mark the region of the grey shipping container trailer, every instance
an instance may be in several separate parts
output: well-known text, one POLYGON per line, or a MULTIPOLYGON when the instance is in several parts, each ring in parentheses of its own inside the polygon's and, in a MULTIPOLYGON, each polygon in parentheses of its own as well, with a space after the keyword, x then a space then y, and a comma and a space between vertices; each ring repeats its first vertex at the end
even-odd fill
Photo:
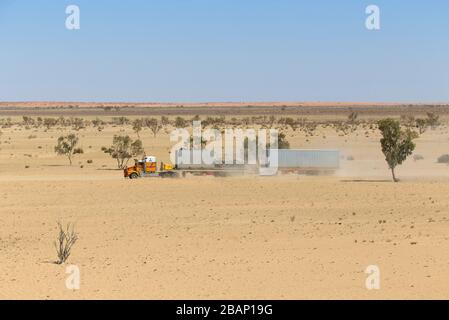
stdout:
MULTIPOLYGON (((339 150, 309 150, 287 149, 278 149, 278 171, 283 172, 308 173, 311 174, 330 174, 340 168, 340 154, 339 150)), ((183 164, 180 160, 183 152, 187 152, 186 156, 192 160, 192 154, 187 150, 178 150, 176 154, 176 168, 186 171, 192 171, 192 173, 224 171, 237 173, 240 171, 244 171, 248 173, 252 167, 255 174, 258 166, 250 165, 225 164, 219 161, 218 161, 211 165, 201 164, 183 164)))
POLYGON ((325 169, 334 170, 340 168, 340 152, 337 150, 305 150, 283 149, 279 149, 278 152, 278 167, 281 169, 325 169))

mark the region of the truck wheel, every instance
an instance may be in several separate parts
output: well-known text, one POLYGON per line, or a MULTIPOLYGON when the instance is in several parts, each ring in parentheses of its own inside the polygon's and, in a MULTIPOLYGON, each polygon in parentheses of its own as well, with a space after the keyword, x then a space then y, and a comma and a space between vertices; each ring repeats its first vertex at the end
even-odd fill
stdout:
POLYGON ((131 179, 137 179, 138 178, 138 174, 137 173, 133 173, 128 177, 131 179))
POLYGON ((161 178, 177 178, 178 176, 179 175, 175 172, 165 172, 160 174, 161 178))

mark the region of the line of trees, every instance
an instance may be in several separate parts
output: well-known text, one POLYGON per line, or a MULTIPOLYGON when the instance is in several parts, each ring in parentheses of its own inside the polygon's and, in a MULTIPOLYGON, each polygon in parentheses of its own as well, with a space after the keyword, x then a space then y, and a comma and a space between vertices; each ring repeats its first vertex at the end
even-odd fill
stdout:
MULTIPOLYGON (((434 126, 439 125, 439 117, 429 113, 427 119, 402 119, 405 124, 405 128, 402 127, 400 121, 389 118, 378 121, 377 125, 382 137, 380 141, 381 148, 391 173, 394 182, 398 182, 395 171, 396 167, 402 164, 413 152, 416 146, 414 140, 418 138, 420 134, 424 132, 423 127, 434 126), (418 131, 414 131, 415 127, 418 131)), ((144 152, 142 141, 140 139, 139 133, 144 125, 149 127, 155 136, 162 127, 162 122, 151 120, 147 122, 138 119, 133 122, 133 129, 137 134, 139 139, 134 140, 127 135, 114 135, 111 147, 103 147, 102 151, 110 156, 117 161, 117 167, 122 168, 126 167, 130 159, 134 157, 141 156, 144 152)), ((57 154, 68 158, 70 165, 72 165, 72 160, 75 155, 83 153, 83 149, 78 147, 79 139, 77 135, 73 133, 65 136, 60 136, 54 149, 57 154)), ((279 148, 289 148, 290 146, 284 133, 279 134, 279 148)), ((353 114, 350 115, 351 120, 356 121, 357 117, 353 114)), ((183 121, 179 120, 179 125, 183 121)))

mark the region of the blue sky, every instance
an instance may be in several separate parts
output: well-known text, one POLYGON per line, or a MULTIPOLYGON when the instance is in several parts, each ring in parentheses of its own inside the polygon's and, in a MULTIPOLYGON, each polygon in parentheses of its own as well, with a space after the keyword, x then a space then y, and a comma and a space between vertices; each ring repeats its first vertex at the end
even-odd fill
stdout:
POLYGON ((449 0, 416 1, 394 0, 193 0, 32 0, 0 0, 0 101, 56 100, 61 101, 134 101, 187 102, 210 101, 356 101, 449 102, 449 0), (71 4, 79 5, 81 12, 81 30, 71 32, 65 28, 65 7, 71 4), (372 3, 381 8, 381 31, 368 31, 365 27, 365 8, 372 3))

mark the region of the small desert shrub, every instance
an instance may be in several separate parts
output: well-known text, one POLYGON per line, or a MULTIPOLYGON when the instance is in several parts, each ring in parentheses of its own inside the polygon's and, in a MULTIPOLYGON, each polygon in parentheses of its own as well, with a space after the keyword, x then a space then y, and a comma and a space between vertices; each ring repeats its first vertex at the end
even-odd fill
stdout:
POLYGON ((183 128, 187 127, 188 123, 184 118, 178 116, 177 118, 176 116, 175 123, 175 127, 178 128, 183 128))
POLYGON ((170 124, 169 118, 165 116, 162 116, 161 119, 161 124, 164 126, 166 126, 170 124))
POLYGON ((48 129, 50 129, 52 127, 56 126, 58 124, 58 120, 54 118, 45 118, 43 121, 43 125, 48 129))
POLYGON ((75 119, 71 119, 71 123, 75 131, 78 131, 85 128, 87 123, 84 119, 80 118, 73 118, 75 119))
POLYGON ((77 233, 75 232, 74 225, 70 223, 68 223, 65 229, 59 221, 58 223, 59 235, 57 240, 54 242, 57 253, 58 261, 57 259, 56 264, 64 264, 69 257, 71 253, 72 248, 78 239, 77 233))
POLYGON ((356 112, 351 112, 348 116, 348 122, 351 124, 356 124, 358 117, 358 113, 356 112))
POLYGON ((424 157, 421 155, 414 155, 413 157, 414 161, 417 161, 424 160, 424 157))
POLYGON ((441 155, 438 159, 438 161, 437 159, 438 163, 445 163, 445 164, 449 163, 449 154, 443 154, 445 155, 441 155))
POLYGON ((431 112, 427 112, 427 124, 433 129, 434 129, 439 125, 440 125, 439 119, 439 115, 435 114, 431 112))
POLYGON ((92 164, 93 162, 93 160, 87 160, 87 161, 88 164, 92 164))
POLYGON ((115 125, 116 125, 122 126, 127 124, 131 121, 127 118, 122 116, 120 117, 114 117, 112 120, 115 125))
POLYGON ((38 137, 35 135, 31 135, 27 137, 29 138, 27 139, 34 139, 38 137))

